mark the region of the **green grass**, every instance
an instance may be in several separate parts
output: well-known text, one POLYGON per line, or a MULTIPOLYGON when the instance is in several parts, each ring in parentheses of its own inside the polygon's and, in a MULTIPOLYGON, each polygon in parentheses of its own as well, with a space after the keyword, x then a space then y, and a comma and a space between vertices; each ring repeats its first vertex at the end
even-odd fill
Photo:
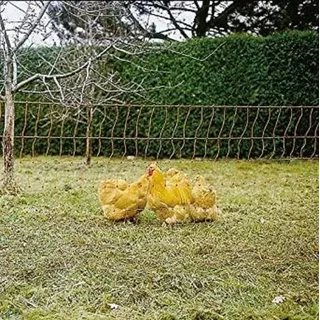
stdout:
POLYGON ((222 212, 220 223, 205 223, 178 225, 171 228, 162 226, 151 212, 144 212, 140 223, 136 225, 112 224, 102 216, 97 197, 97 184, 106 177, 121 177, 131 180, 136 179, 145 169, 148 163, 141 160, 134 162, 93 158, 92 166, 86 167, 81 158, 25 158, 16 161, 17 180, 23 191, 19 196, 1 196, 0 201, 0 319, 188 319, 318 319, 318 161, 273 162, 259 161, 220 161, 216 162, 160 161, 161 168, 177 167, 190 175, 201 173, 216 187, 222 212), (285 302, 278 304, 272 304, 273 297, 285 296, 285 302), (110 310, 110 303, 120 305, 118 310, 110 310))

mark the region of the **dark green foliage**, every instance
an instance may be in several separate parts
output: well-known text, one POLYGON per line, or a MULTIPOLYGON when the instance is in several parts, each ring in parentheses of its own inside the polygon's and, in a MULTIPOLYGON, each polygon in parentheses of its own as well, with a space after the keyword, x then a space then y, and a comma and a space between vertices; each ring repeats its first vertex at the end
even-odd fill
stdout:
MULTIPOLYGON (((114 139, 94 139, 93 144, 93 153, 103 155, 143 155, 163 157, 186 157, 195 156, 222 157, 297 156, 309 156, 318 152, 318 147, 313 139, 303 137, 318 134, 318 110, 251 108, 218 108, 200 107, 138 107, 145 104, 172 105, 283 106, 318 106, 318 36, 311 32, 290 32, 262 38, 245 35, 234 35, 223 38, 209 39, 197 39, 175 44, 165 51, 160 51, 137 57, 123 57, 135 63, 108 59, 101 62, 101 73, 107 73, 107 68, 114 68, 124 83, 144 81, 145 91, 142 96, 131 93, 122 97, 124 101, 139 106, 97 107, 94 114, 93 129, 93 137, 113 137, 114 139), (282 137, 273 139, 251 139, 249 137, 282 137), (226 139, 229 137, 242 137, 242 139, 226 139), (295 135, 302 137, 297 139, 289 138, 295 135), (167 140, 160 141, 161 136, 167 140)), ((52 139, 48 149, 48 139, 24 140, 23 153, 44 153, 48 150, 48 154, 84 154, 85 139, 66 139, 62 144, 59 138, 52 139)), ((69 118, 55 120, 49 136, 67 136, 84 137, 86 130, 85 120, 76 126, 77 114, 75 110, 70 112, 69 118)), ((47 117, 50 106, 44 106, 40 108, 37 133, 34 129, 37 121, 38 105, 29 108, 34 114, 27 114, 27 125, 24 135, 34 135, 47 136, 50 125, 47 117)), ((16 135, 20 136, 24 126, 23 119, 25 109, 21 105, 17 108, 16 127, 16 135)), ((29 96, 18 94, 19 100, 30 100, 29 96)), ((19 137, 16 142, 17 153, 21 148, 21 141, 19 137)), ((55 106, 56 113, 61 115, 66 112, 55 106)))
POLYGON ((275 32, 279 32, 287 30, 318 30, 319 8, 319 2, 315 0, 303 1, 305 0, 272 0, 265 2, 268 5, 263 6, 257 1, 239 1, 237 6, 236 13, 230 16, 226 23, 232 21, 232 27, 229 28, 234 32, 254 32, 259 35, 266 36, 275 32), (244 16, 246 21, 244 22, 244 16))
MULTIPOLYGON (((291 32, 265 37, 255 37, 244 34, 212 39, 196 39, 176 44, 173 49, 179 53, 161 52, 145 58, 145 67, 160 70, 158 72, 143 73, 132 64, 118 63, 117 68, 125 79, 141 79, 147 76, 145 83, 150 88, 164 84, 178 87, 172 88, 168 87, 149 91, 146 97, 156 103, 164 104, 237 105, 318 105, 318 36, 311 32, 291 32), (196 59, 181 55, 182 52, 192 56, 196 59)), ((136 101, 136 97, 128 97, 128 99, 136 101)))

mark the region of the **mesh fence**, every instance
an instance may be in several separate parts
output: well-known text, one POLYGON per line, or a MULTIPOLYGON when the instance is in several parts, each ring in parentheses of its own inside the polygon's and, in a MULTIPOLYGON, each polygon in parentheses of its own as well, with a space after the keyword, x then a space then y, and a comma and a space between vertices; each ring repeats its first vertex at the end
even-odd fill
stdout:
MULTIPOLYGON (((31 155, 85 155, 86 151, 95 156, 120 157, 128 156, 162 158, 206 158, 215 159, 227 157, 240 159, 263 158, 275 159, 290 158, 318 158, 319 142, 319 106, 209 106, 187 105, 75 105, 63 106, 59 104, 17 101, 15 105, 15 149, 18 156, 31 155)), ((2 134, 4 123, 4 104, 0 108, 0 129, 2 134)))

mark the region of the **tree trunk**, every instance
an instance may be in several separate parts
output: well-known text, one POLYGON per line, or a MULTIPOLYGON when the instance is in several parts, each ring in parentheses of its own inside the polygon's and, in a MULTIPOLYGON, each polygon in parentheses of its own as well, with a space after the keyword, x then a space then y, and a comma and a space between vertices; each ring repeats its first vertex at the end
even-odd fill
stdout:
POLYGON ((93 109, 91 103, 87 106, 87 121, 86 140, 86 164, 89 165, 91 164, 92 148, 92 141, 91 137, 92 135, 92 127, 93 109))
POLYGON ((3 140, 3 159, 4 163, 3 182, 3 191, 11 193, 16 193, 17 189, 14 179, 14 121, 15 121, 14 117, 15 113, 14 108, 14 95, 12 91, 12 84, 13 66, 12 59, 7 58, 5 62, 4 70, 5 90, 5 118, 3 140))
POLYGON ((5 97, 6 101, 5 102, 5 118, 3 140, 3 157, 4 163, 3 188, 10 192, 15 190, 16 188, 14 180, 14 102, 12 92, 7 91, 5 97))
POLYGON ((14 163, 14 103, 13 98, 11 94, 6 94, 5 111, 5 123, 3 139, 3 146, 4 168, 4 188, 10 187, 13 181, 14 163))
POLYGON ((206 36, 207 28, 207 19, 209 11, 210 2, 209 0, 205 0, 202 2, 202 6, 198 11, 195 19, 197 23, 196 30, 197 37, 204 37, 206 36))

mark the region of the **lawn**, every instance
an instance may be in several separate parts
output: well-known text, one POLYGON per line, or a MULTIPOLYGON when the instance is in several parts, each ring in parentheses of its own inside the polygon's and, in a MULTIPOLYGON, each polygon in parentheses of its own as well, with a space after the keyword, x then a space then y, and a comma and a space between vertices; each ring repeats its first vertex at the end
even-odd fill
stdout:
POLYGON ((171 228, 162 226, 151 212, 145 211, 139 224, 112 224, 103 217, 97 199, 97 184, 106 177, 121 177, 131 180, 137 178, 146 168, 147 162, 140 160, 134 162, 94 158, 92 166, 85 166, 81 158, 41 157, 16 160, 17 180, 22 189, 20 196, 0 196, 0 319, 187 319, 196 320, 225 319, 318 319, 318 161, 271 162, 263 161, 159 161, 162 168, 176 167, 191 175, 201 173, 216 187, 222 212, 220 222, 178 225, 171 228), (286 299, 277 305, 271 301, 280 295, 286 299), (116 309, 111 309, 112 304, 118 305, 116 309))

